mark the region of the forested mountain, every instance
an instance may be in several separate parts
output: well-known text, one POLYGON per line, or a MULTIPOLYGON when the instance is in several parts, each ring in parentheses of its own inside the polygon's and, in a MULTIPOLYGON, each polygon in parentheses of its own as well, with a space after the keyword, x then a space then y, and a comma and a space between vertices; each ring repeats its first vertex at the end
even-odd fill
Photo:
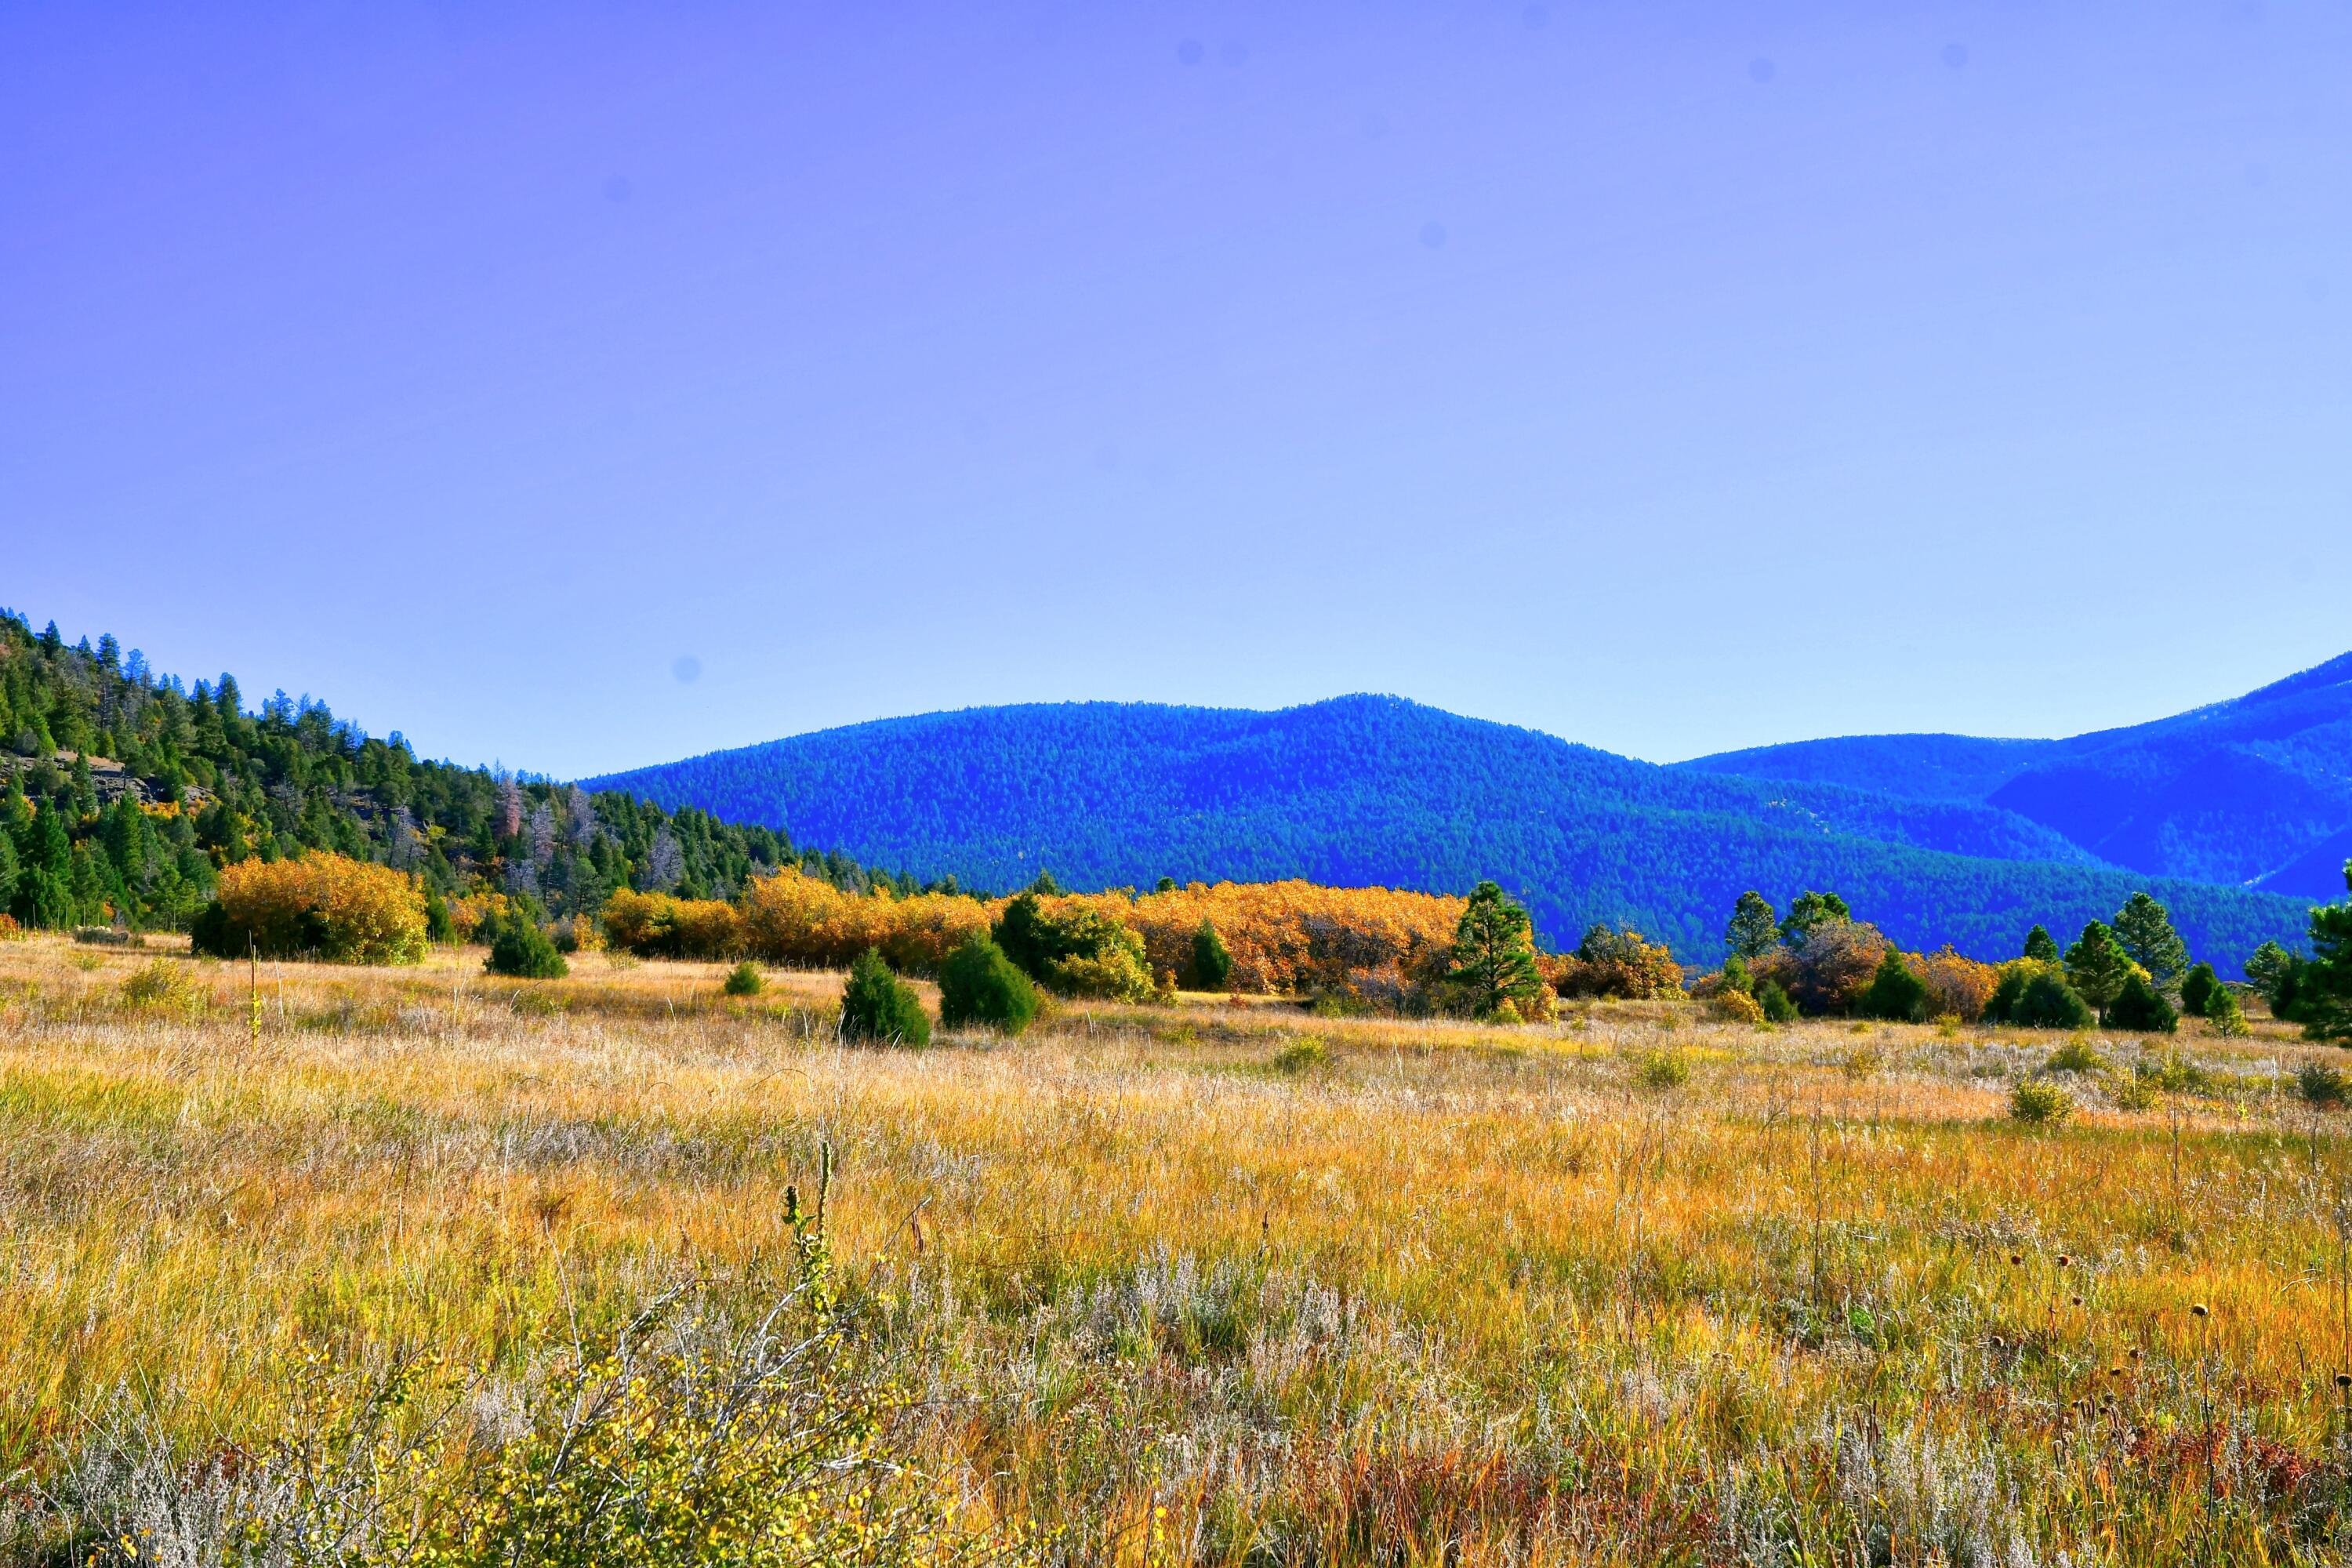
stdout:
POLYGON ((1073 887, 1287 877, 1457 893, 1490 875, 1525 900, 1550 942, 1570 945, 1592 921, 1630 921, 1697 961, 1719 955, 1723 921, 1741 889, 1757 887, 1781 905, 1804 888, 1834 888, 1905 944, 1928 948, 1948 940, 1978 957, 2011 957, 2032 923, 2070 930, 2111 915, 2137 887, 2156 889, 2200 951, 2228 967, 2264 939, 2299 942, 2305 920, 2301 900, 2118 873, 2023 816, 1974 802, 1906 799, 1826 784, 1769 782, 1661 768, 1519 729, 1463 718, 1391 698, 1350 697, 1274 713, 1130 704, 1039 705, 942 713, 853 726, 594 780, 666 805, 782 829, 927 876, 1015 886, 1045 868, 1073 887))
POLYGON ((217 868, 250 857, 276 858, 316 847, 415 870, 443 894, 481 889, 531 894, 556 914, 592 910, 616 887, 723 897, 752 872, 792 860, 842 885, 865 886, 868 874, 837 855, 799 855, 786 837, 763 826, 733 825, 692 809, 670 813, 633 797, 416 759, 399 733, 378 739, 333 716, 326 705, 278 693, 249 713, 231 676, 194 685, 158 675, 110 637, 68 646, 53 625, 37 637, 21 616, 0 611, 0 908, 22 923, 52 927, 116 921, 144 927, 183 927, 209 897, 217 868))
POLYGON ((1844 785, 1903 797, 1994 806, 2027 817, 2101 860, 2137 871, 2268 889, 2302 898, 2332 899, 2342 891, 2342 865, 2352 849, 2352 653, 2241 697, 2154 722, 2053 741, 1987 740, 1943 734, 1837 738, 1724 753, 1675 765, 1685 773, 1844 785))

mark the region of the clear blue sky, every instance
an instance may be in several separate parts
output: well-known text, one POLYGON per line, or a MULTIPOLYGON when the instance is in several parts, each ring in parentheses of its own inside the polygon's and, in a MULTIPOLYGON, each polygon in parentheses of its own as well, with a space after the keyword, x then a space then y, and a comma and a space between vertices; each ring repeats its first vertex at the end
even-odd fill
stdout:
POLYGON ((12 5, 0 9, 0 601, 76 635, 112 629, 163 668, 316 693, 373 731, 402 728, 427 752, 577 774, 887 714, 1015 700, 1115 697, 1262 707, 1380 689, 1659 760, 1805 735, 1901 729, 2047 734, 2138 720, 2232 693, 2352 647, 2352 6, 2232 5, 900 5, 767 0, 752 5, 12 5))

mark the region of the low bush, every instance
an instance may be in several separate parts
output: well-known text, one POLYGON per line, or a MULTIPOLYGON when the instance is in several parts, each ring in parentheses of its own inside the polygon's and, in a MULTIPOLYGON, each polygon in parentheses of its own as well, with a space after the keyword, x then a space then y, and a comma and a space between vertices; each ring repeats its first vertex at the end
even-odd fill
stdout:
POLYGON ((1927 1017, 1931 997, 1927 984, 1915 973, 1900 953, 1890 948, 1885 954, 1869 985, 1861 997, 1856 1009, 1864 1016, 1900 1022, 1923 1022, 1927 1017))
POLYGON ((1687 1061, 1679 1052, 1661 1049, 1645 1053, 1638 1064, 1636 1077, 1642 1088, 1661 1092, 1680 1089, 1689 1081, 1690 1070, 1687 1061))
POLYGON ((2028 1079, 2018 1081, 2011 1090, 2010 1114, 2017 1121, 2035 1125, 2054 1124, 2063 1121, 2073 1113, 2075 1104, 2073 1096, 2061 1086, 2042 1080, 2028 1079))
POLYGON ((489 952, 485 963, 486 972, 507 977, 530 979, 560 979, 568 976, 568 963, 547 931, 526 914, 518 912, 496 921, 489 928, 489 952))
POLYGON ((1040 998, 1029 979, 988 937, 974 935, 950 955, 940 971, 940 1023, 949 1028, 986 1027, 1008 1036, 1019 1036, 1037 1016, 1040 998))
POLYGON ((736 965, 726 976, 722 986, 723 994, 731 996, 752 996, 760 994, 765 989, 765 981, 757 965, 748 960, 736 965))
POLYGON ((402 964, 421 962, 428 947, 425 899, 418 879, 404 872, 315 850, 299 858, 271 862, 247 859, 221 870, 215 900, 199 914, 192 928, 194 950, 223 958, 243 958, 250 950, 268 959, 314 958, 327 962, 371 964, 402 964))
POLYGON ((2080 1074, 2098 1074, 2106 1071, 2108 1063, 2093 1043, 2085 1039, 2074 1039, 2058 1047, 2048 1059, 2045 1067, 2047 1071, 2080 1074))
POLYGON ((2200 962, 2192 966, 2183 978, 2180 988, 2181 1010, 2188 1016, 2202 1017, 2206 1016, 2214 994, 2222 988, 2211 963, 2200 962))
POLYGON ((845 1038, 873 1040, 916 1048, 929 1046, 929 1022, 914 990, 897 978, 877 949, 868 949, 851 967, 842 1001, 842 1032, 845 1038))
POLYGON ((1793 1021, 1801 1015, 1798 1006, 1777 981, 1768 980, 1760 987, 1757 999, 1765 1020, 1777 1025, 1793 1021))
POLYGON ((193 1011, 205 1005, 205 995, 183 964, 165 959, 154 959, 127 977, 121 990, 124 1003, 135 1006, 193 1011))
POLYGON ((1288 1075, 1297 1075, 1323 1068, 1329 1062, 1328 1049, 1321 1038, 1309 1036, 1301 1037, 1276 1054, 1272 1064, 1276 1071, 1288 1075))
POLYGON ((2204 1014, 2210 1031, 2220 1037, 2244 1037, 2251 1035, 2252 1028, 2243 1013, 2235 991, 2225 984, 2218 987, 2208 996, 2204 1014))
POLYGON ((2311 1061, 2304 1064, 2296 1073, 2296 1090, 2304 1100, 2316 1107, 2332 1107, 2343 1105, 2352 1098, 2352 1081, 2343 1070, 2324 1062, 2311 1061))
POLYGON ((1708 1009, 1712 1016, 1723 1021, 1753 1025, 1766 1021, 1765 1008, 1748 991, 1726 988, 1718 991, 1708 1000, 1708 1009))

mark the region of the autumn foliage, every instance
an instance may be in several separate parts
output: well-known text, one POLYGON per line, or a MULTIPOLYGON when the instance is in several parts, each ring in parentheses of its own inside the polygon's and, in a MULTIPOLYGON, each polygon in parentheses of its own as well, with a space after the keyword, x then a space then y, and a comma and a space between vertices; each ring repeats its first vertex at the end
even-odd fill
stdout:
POLYGON ((226 957, 243 957, 249 950, 266 957, 313 957, 331 962, 380 964, 419 963, 426 950, 425 900, 416 878, 392 868, 317 850, 299 858, 268 862, 249 859, 222 869, 216 900, 197 921, 194 936, 198 950, 226 957))

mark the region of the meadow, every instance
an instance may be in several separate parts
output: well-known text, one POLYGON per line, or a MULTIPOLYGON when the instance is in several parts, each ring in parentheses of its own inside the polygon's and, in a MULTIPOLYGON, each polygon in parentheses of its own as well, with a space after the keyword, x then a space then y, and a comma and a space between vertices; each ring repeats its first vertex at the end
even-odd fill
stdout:
POLYGON ((1066 1005, 1020 1040, 942 1032, 926 1052, 843 1046, 834 1026, 838 974, 776 970, 758 997, 722 996, 723 965, 583 954, 557 984, 486 978, 478 950, 438 949, 417 969, 224 963, 37 937, 0 950, 0 1542, 35 1561, 298 1561, 299 1553, 222 1523, 272 1465, 299 1464, 338 1389, 385 1387, 419 1364, 467 1395, 471 1429, 687 1280, 715 1316, 748 1321, 811 1250, 809 1211, 822 1190, 827 1297, 875 1390, 869 1441, 945 1554, 1075 1563, 2321 1563, 2346 1555, 2352 1171, 2321 1047, 2261 1019, 2252 1038, 2155 1037, 1819 1020, 1769 1030, 1713 1021, 1697 1003, 1600 1003, 1530 1026, 1320 1017, 1279 1003, 1185 994, 1173 1005, 1066 1005), (2058 1085, 2074 1114, 2035 1124, 2011 1114, 2021 1080, 2058 1085))

